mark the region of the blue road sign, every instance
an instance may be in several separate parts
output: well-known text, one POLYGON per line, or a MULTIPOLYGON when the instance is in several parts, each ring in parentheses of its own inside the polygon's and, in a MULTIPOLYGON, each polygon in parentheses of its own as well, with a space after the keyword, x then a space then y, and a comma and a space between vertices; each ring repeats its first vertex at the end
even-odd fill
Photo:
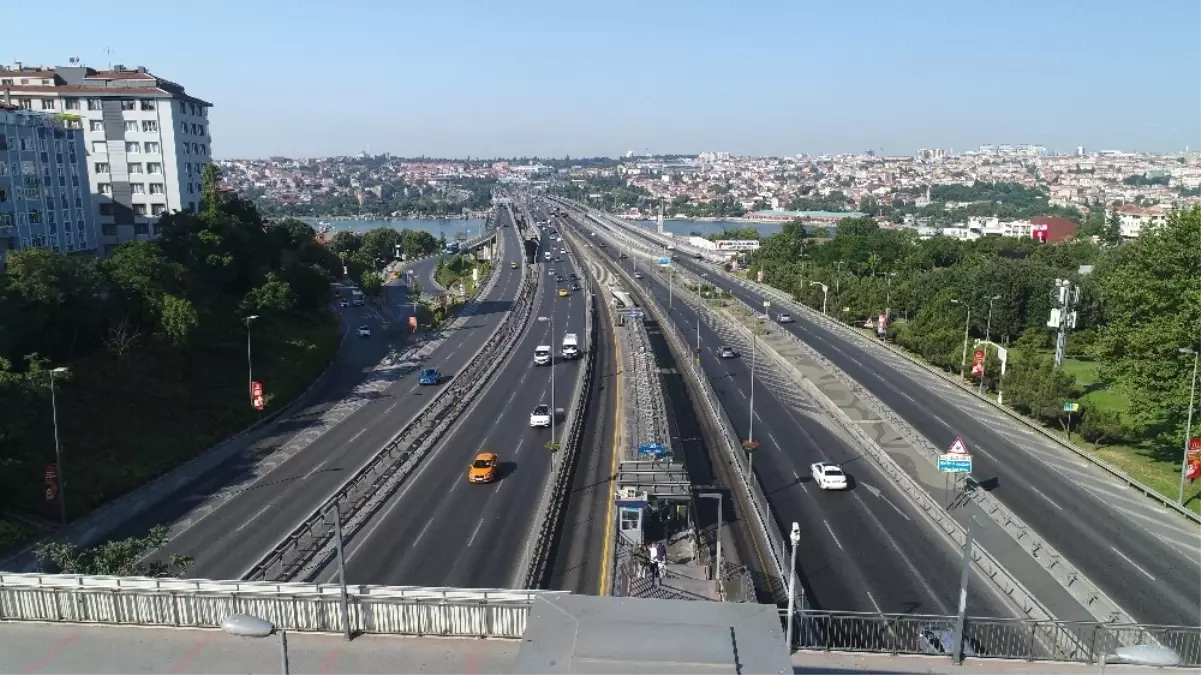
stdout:
POLYGON ((661 257, 657 259, 660 266, 670 266, 672 260, 668 257, 661 257))
POLYGON ((972 459, 970 455, 960 454, 944 454, 939 456, 938 461, 938 471, 943 472, 957 473, 961 472, 968 473, 972 472, 972 459))

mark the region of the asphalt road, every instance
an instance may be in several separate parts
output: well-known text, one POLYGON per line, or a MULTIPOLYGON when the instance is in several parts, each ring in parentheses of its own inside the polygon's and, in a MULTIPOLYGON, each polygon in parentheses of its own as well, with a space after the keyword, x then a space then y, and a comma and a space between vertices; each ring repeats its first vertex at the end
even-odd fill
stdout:
MULTIPOLYGON (((389 297, 397 320, 385 331, 378 331, 379 315, 367 308, 344 308, 352 331, 361 321, 378 323, 370 338, 349 337, 349 348, 340 355, 336 373, 313 404, 273 424, 265 435, 254 440, 243 454, 157 507, 142 522, 129 524, 126 529, 135 533, 157 523, 171 523, 173 536, 164 553, 190 555, 195 559, 187 574, 193 578, 237 579, 402 429, 429 400, 429 389, 418 386, 413 372, 370 395, 363 406, 247 486, 231 491, 229 486, 244 482, 253 472, 264 473, 258 465, 295 438, 303 437, 318 419, 368 377, 372 369, 387 352, 387 343, 399 340, 407 324, 404 288, 391 286, 389 297), (229 498, 214 509, 204 502, 224 492, 229 498)), ((441 369, 445 378, 455 374, 479 350, 501 320, 520 284, 520 270, 511 269, 508 263, 519 260, 519 246, 512 228, 505 228, 506 248, 497 283, 476 314, 459 330, 449 335, 426 362, 441 369)))
MULTIPOLYGON (((538 502, 550 473, 551 457, 544 445, 552 439, 550 430, 529 428, 529 414, 539 403, 551 403, 551 380, 553 372, 555 405, 565 410, 574 396, 580 360, 563 361, 557 357, 564 333, 584 334, 586 298, 581 291, 562 299, 556 291, 570 282, 556 283, 549 271, 565 276, 577 269, 566 255, 563 263, 538 263, 531 268, 542 284, 531 320, 509 357, 482 394, 372 522, 346 543, 347 582, 357 584, 373 584, 502 588, 521 583, 519 566, 534 526, 538 502), (466 483, 467 465, 480 450, 498 453, 502 463, 500 480, 486 486, 466 483), (550 345, 557 356, 554 368, 533 366, 532 357, 536 345, 550 345), (540 321, 536 317, 553 317, 554 322, 540 321)), ((564 414, 557 415, 555 437, 562 438, 564 414)), ((333 578, 333 569, 322 576, 333 578)))
MULTIPOLYGON (((948 447, 957 435, 963 438, 974 455, 973 477, 1075 565, 1137 621, 1154 624, 1196 626, 1201 615, 1201 564, 1197 559, 1198 530, 1170 513, 1150 506, 1146 500, 1060 448, 1031 434, 1022 424, 993 411, 950 384, 923 373, 881 350, 863 346, 799 314, 783 327, 815 349, 885 404, 937 447, 948 447)), ((717 283, 754 308, 762 306, 763 296, 737 284, 717 283)), ((698 274, 710 271, 705 265, 681 256, 677 264, 698 274)))
MULTIPOLYGON (((761 444, 754 456, 754 470, 784 533, 794 521, 801 525, 802 542, 797 555, 798 578, 804 587, 808 607, 827 610, 946 615, 956 613, 961 559, 958 549, 927 525, 923 516, 873 463, 821 418, 816 405, 795 394, 795 386, 758 361, 753 393, 755 420, 751 433, 751 355, 749 346, 734 345, 742 352, 738 358, 722 359, 717 355, 723 340, 684 302, 673 302, 670 316, 688 344, 693 345, 700 326, 701 364, 740 438, 753 438, 761 444), (827 460, 843 465, 852 480, 852 489, 845 492, 822 492, 810 479, 810 463, 827 460)), ((968 592, 968 611, 972 616, 1014 616, 1014 612, 974 573, 968 592)), ((665 309, 669 303, 668 290, 657 270, 644 274, 643 290, 651 292, 665 309)), ((619 252, 610 246, 603 250, 614 260, 619 252)), ((626 260, 621 263, 632 272, 633 261, 626 260)))

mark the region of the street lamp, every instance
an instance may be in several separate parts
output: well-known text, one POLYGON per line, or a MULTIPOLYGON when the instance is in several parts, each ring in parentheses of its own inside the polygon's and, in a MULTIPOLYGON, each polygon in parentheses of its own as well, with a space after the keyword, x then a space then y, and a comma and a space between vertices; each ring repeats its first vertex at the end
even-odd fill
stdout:
POLYGON ((251 322, 260 317, 257 315, 248 315, 244 320, 246 326, 247 336, 247 355, 248 377, 248 390, 251 397, 253 397, 253 372, 252 363, 251 340, 251 331, 250 326, 251 322))
MULTIPOLYGON (((557 411, 556 405, 555 386, 555 368, 556 360, 552 349, 550 354, 551 368, 551 406, 551 442, 552 448, 555 442, 555 431, 557 411)), ((552 348, 555 335, 554 320, 553 312, 549 317, 545 316, 539 316, 536 321, 543 322, 549 322, 550 326, 552 348)))
POLYGON ((950 299, 951 304, 962 304, 967 308, 965 323, 963 346, 961 361, 961 380, 966 380, 966 355, 968 347, 968 341, 971 311, 970 305, 957 299, 950 299))
POLYGON ((890 272, 886 273, 877 273, 886 277, 886 303, 885 316, 891 317, 890 309, 891 301, 891 278, 896 276, 897 272, 890 272))
POLYGON ((242 614, 234 614, 226 617, 221 623, 221 628, 224 632, 241 637, 263 638, 277 632, 280 638, 281 660, 281 670, 284 675, 290 675, 286 630, 277 627, 269 621, 256 615, 242 614))
POLYGON ((991 322, 993 310, 993 304, 996 300, 1001 298, 1000 294, 989 297, 989 307, 988 318, 986 324, 986 341, 991 341, 991 322))
POLYGON ((827 311, 828 285, 820 282, 813 281, 809 283, 811 287, 815 285, 821 287, 823 291, 823 307, 822 312, 824 316, 827 311))
POLYGON ((1184 458, 1181 462, 1181 493, 1176 501, 1184 507, 1184 478, 1189 472, 1189 442, 1193 436, 1193 406, 1197 393, 1197 358, 1201 357, 1201 354, 1189 347, 1180 347, 1178 352, 1184 354, 1193 354, 1193 385, 1189 389, 1189 418, 1188 423, 1184 425, 1184 458))
POLYGON ((790 653, 792 652, 793 638, 793 625, 795 608, 796 562, 797 550, 800 542, 801 534, 799 524, 794 521, 791 526, 790 538, 791 548, 791 557, 788 586, 787 635, 788 648, 790 653))
POLYGON ((67 373, 68 369, 64 367, 56 367, 49 371, 50 388, 52 403, 52 413, 54 432, 56 465, 55 469, 61 523, 66 526, 68 520, 64 488, 65 484, 62 459, 60 438, 57 415, 55 376, 67 373))

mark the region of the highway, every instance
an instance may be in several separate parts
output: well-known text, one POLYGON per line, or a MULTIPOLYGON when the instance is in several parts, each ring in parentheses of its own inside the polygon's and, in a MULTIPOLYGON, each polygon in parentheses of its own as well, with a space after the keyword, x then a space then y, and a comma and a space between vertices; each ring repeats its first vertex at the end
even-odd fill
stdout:
MULTIPOLYGON (((925 523, 924 517, 874 464, 822 419, 816 404, 795 393, 795 387, 759 359, 754 392, 754 438, 761 444, 753 459, 755 472, 783 531, 794 521, 801 525, 802 543, 798 550, 798 577, 804 586, 807 607, 827 610, 946 615, 956 613, 961 557, 956 547, 925 523), (842 464, 853 481, 853 489, 843 492, 822 492, 809 478, 811 462, 830 461, 842 464)), ((740 357, 722 360, 717 353, 724 340, 702 320, 700 327, 701 364, 741 439, 750 437, 751 345, 733 344, 740 357)), ((1003 617, 1016 615, 977 573, 969 583, 968 610, 970 615, 1003 617)), ((677 297, 670 314, 688 344, 695 344, 698 315, 677 297)), ((659 271, 645 272, 643 290, 651 292, 664 308, 668 307, 668 289, 659 271)), ((616 258, 615 245, 604 249, 611 258, 616 258)), ((633 259, 621 261, 629 272, 633 270, 633 259)))
MULTIPOLYGON (((572 291, 568 297, 559 297, 556 289, 570 287, 569 273, 578 272, 570 256, 563 255, 563 263, 537 262, 529 271, 538 275, 540 289, 530 321, 510 356, 476 401, 375 518, 346 543, 346 571, 348 583, 469 587, 512 587, 522 583, 520 564, 536 519, 539 498, 550 475, 551 457, 545 444, 551 440, 551 430, 529 428, 529 413, 540 403, 551 404, 551 376, 555 376, 555 407, 565 410, 574 397, 580 360, 564 361, 557 356, 565 332, 584 335, 586 297, 582 291, 572 291), (499 480, 491 484, 467 484, 467 467, 479 451, 497 452, 502 462, 499 480), (533 365, 533 352, 537 345, 550 345, 555 353, 556 367, 533 365), (557 284, 553 275, 561 274, 566 280, 557 284)), ((556 436, 562 437, 564 414, 556 417, 556 436)), ((543 235, 543 246, 564 247, 543 235)), ((333 578, 336 572, 329 568, 321 578, 333 578)))
MULTIPOLYGON (((902 365, 899 358, 849 339, 800 314, 783 327, 823 355, 881 401, 937 447, 948 447, 957 435, 963 438, 974 455, 974 478, 1056 548, 1137 621, 1155 624, 1196 626, 1201 615, 1201 564, 1196 560, 1199 529, 1164 511, 1150 507, 1145 499, 1047 441, 1040 441, 1019 423, 991 410, 954 386, 902 365)), ((724 289, 754 307, 762 307, 763 295, 710 274, 724 289)), ((713 271, 704 264, 680 256, 677 264, 697 274, 713 271)))
MULTIPOLYGON (((375 331, 370 338, 348 337, 357 345, 341 357, 336 376, 330 379, 318 401, 271 425, 270 431, 250 444, 243 454, 154 509, 140 522, 128 523, 125 532, 139 532, 156 523, 171 524, 172 538, 164 553, 188 555, 194 558, 187 575, 194 578, 234 579, 239 577, 374 455, 419 412, 429 399, 429 390, 418 385, 415 371, 367 395, 365 403, 319 436, 314 427, 320 417, 371 375, 371 370, 387 352, 387 343, 396 343, 406 330, 407 318, 403 287, 389 287, 389 298, 399 319, 385 331, 375 331), (270 458, 273 453, 291 448, 295 454, 270 458)), ((507 243, 495 286, 463 328, 448 335, 428 361, 440 367, 445 377, 451 376, 474 356, 495 329, 517 293, 521 273, 508 265, 519 259, 519 242, 514 228, 502 228, 507 243)), ((355 329, 364 310, 351 307, 347 325, 355 329)))

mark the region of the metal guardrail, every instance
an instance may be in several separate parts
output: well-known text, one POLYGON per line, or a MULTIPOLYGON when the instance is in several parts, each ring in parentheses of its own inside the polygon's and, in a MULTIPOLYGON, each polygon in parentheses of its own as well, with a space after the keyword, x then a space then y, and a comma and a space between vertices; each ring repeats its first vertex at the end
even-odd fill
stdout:
MULTIPOLYGON (((432 446, 467 408, 514 345, 529 316, 536 283, 523 266, 521 289, 511 310, 479 352, 429 404, 376 455, 244 574, 245 579, 303 579, 319 570, 333 556, 335 509, 341 510, 346 538, 352 536, 387 499, 427 453, 432 446)), ((496 283, 495 265, 489 279, 477 292, 477 297, 496 283)))
MULTIPOLYGON (((282 630, 344 633, 339 606, 342 589, 336 585, 245 583, 198 580, 32 575, 0 576, 0 620, 87 624, 209 628, 219 628, 223 620, 232 614, 249 614, 266 619, 282 630)), ((348 590, 350 632, 423 636, 452 636, 519 639, 524 634, 532 602, 539 596, 564 594, 551 591, 471 590, 436 588, 369 586, 350 586, 348 590)))
POLYGON ((568 494, 586 420, 585 415, 591 400, 591 387, 596 361, 595 340, 596 323, 594 319, 596 298, 592 291, 592 282, 583 274, 588 304, 585 313, 585 329, 584 362, 577 380, 575 401, 565 421, 566 433, 559 449, 554 455, 553 478, 549 481, 538 511, 537 533, 526 556, 524 588, 540 588, 549 582, 552 544, 564 525, 568 494))
MULTIPOLYGON (((968 616, 965 623, 964 634, 967 657, 1086 663, 1097 663, 1120 646, 1150 644, 1169 647, 1181 657, 1181 666, 1201 667, 1201 628, 1088 622, 1043 621, 1028 619, 1000 619, 968 616)), ((794 649, 931 655, 941 653, 938 644, 949 654, 956 621, 956 616, 854 613, 810 610, 796 615, 791 643, 794 649)), ((781 620, 786 626, 787 610, 780 610, 781 620)))

